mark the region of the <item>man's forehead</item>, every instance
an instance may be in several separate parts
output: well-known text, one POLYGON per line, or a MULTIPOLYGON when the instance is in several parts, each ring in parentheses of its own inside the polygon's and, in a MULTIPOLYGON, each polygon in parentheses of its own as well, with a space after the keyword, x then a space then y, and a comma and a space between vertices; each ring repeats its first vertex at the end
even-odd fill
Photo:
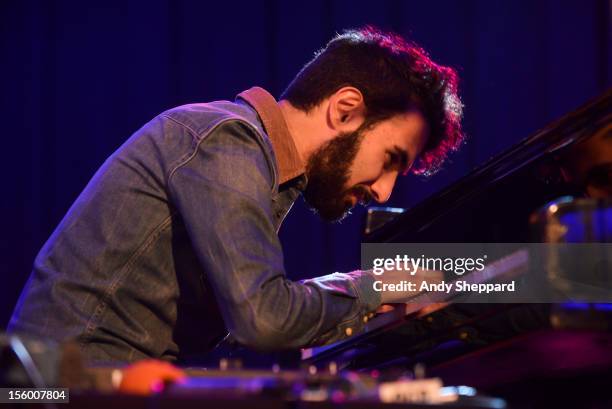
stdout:
POLYGON ((426 119, 420 111, 416 110, 412 110, 407 112, 400 114, 390 118, 390 127, 389 131, 393 132, 392 138, 395 145, 413 154, 418 154, 425 145, 429 131, 426 119))

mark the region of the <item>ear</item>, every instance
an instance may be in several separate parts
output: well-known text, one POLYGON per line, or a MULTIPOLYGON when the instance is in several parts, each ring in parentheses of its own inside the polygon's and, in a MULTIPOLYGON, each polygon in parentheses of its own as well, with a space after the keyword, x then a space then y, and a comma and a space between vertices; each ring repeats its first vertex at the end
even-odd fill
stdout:
POLYGON ((341 132, 346 132, 355 130, 362 124, 365 118, 365 106, 362 93, 356 87, 346 86, 338 90, 333 94, 329 98, 328 115, 329 123, 334 130, 341 132))

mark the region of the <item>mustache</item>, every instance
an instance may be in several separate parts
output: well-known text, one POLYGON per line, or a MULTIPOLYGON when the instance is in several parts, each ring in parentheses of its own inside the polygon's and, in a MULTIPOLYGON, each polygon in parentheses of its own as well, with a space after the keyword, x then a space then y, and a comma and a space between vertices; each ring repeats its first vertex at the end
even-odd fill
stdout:
POLYGON ((362 185, 358 185, 350 189, 350 193, 354 194, 358 199, 358 202, 365 206, 366 205, 367 205, 373 200, 373 196, 370 190, 366 187, 362 185))

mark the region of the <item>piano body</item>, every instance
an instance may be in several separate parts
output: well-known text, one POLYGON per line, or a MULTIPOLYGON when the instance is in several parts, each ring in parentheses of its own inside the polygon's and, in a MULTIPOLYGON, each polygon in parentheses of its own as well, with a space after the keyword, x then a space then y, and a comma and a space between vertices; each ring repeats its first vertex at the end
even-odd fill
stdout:
MULTIPOLYGON (((364 332, 337 344, 303 351, 303 361, 321 367, 333 362, 342 368, 362 371, 383 370, 411 371, 417 365, 426 367, 426 376, 438 376, 447 384, 473 386, 486 393, 507 399, 512 407, 612 407, 612 304, 460 304, 450 301, 424 306, 401 305, 370 320, 364 332)), ((612 242, 611 213, 612 181, 612 89, 604 94, 498 155, 454 184, 404 212, 370 212, 363 241, 371 243, 534 243, 559 239, 550 236, 550 213, 542 206, 561 197, 590 198, 571 202, 565 199, 560 202, 570 212, 586 216, 597 210, 604 213, 608 224, 595 235, 584 229, 573 241, 612 242)))

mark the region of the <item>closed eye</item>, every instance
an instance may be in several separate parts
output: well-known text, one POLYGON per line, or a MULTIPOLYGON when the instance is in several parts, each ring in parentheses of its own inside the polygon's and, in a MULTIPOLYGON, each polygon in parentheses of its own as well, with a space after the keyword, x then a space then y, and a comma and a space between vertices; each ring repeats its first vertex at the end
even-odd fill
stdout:
POLYGON ((401 173, 405 175, 408 171, 410 167, 409 166, 408 155, 406 151, 401 149, 397 145, 392 150, 387 153, 387 159, 385 165, 386 169, 397 169, 401 173))

